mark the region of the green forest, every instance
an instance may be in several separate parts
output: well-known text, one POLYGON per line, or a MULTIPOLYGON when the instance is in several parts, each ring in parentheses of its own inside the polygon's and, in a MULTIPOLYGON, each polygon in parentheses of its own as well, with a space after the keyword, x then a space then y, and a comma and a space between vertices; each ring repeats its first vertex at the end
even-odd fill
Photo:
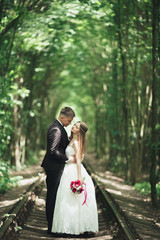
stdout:
POLYGON ((160 65, 160 0, 65 0, 0 0, 0 130, 0 159, 1 171, 0 178, 4 177, 4 166, 8 165, 20 168, 39 154, 40 150, 44 150, 46 146, 46 134, 49 123, 53 121, 61 106, 72 106, 77 116, 89 126, 87 145, 88 152, 96 152, 97 159, 102 158, 106 161, 106 169, 121 173, 129 184, 133 185, 141 180, 142 176, 146 175, 151 187, 151 197, 153 206, 157 208, 159 200, 156 187, 160 185, 160 65))

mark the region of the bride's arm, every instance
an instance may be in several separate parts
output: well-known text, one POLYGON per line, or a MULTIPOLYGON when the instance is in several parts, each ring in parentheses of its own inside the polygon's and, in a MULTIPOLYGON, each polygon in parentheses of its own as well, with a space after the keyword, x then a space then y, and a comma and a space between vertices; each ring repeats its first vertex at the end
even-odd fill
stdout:
POLYGON ((78 144, 79 143, 75 143, 74 145, 76 157, 77 171, 78 175, 78 179, 81 181, 82 180, 81 177, 81 158, 79 153, 78 144))
POLYGON ((77 158, 77 166, 78 178, 81 182, 82 179, 81 178, 81 161, 79 157, 75 157, 77 158))

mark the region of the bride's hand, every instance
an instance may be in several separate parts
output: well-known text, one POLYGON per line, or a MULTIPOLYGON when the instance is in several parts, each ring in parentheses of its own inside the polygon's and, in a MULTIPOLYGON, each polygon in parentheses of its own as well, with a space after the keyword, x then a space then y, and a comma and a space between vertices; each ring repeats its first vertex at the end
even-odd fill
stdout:
POLYGON ((69 157, 69 161, 73 163, 76 163, 76 158, 74 154, 73 156, 71 156, 69 157))
POLYGON ((78 179, 81 181, 81 185, 83 185, 84 181, 84 179, 78 179))

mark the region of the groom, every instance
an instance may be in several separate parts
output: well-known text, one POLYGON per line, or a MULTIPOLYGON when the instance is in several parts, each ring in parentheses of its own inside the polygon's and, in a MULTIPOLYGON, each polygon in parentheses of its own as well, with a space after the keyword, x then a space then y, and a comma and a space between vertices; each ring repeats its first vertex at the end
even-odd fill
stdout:
POLYGON ((61 109, 58 119, 57 119, 52 123, 50 125, 48 129, 47 136, 47 150, 44 158, 41 165, 44 169, 46 173, 47 177, 46 178, 47 191, 46 202, 46 216, 48 223, 48 233, 51 233, 53 215, 57 191, 61 176, 66 162, 69 161, 73 162, 76 160, 71 156, 68 160, 65 154, 65 150, 68 144, 69 144, 69 140, 66 132, 64 128, 68 126, 72 121, 75 116, 75 114, 73 110, 69 107, 65 107, 61 109))

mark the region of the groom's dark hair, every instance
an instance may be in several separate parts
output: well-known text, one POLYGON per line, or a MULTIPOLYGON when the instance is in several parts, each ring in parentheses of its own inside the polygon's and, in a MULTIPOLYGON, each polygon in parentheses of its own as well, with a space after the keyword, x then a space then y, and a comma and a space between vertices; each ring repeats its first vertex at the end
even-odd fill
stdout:
POLYGON ((61 115, 65 115, 65 116, 74 118, 75 117, 75 113, 72 108, 68 107, 65 107, 61 109, 60 114, 61 115))

